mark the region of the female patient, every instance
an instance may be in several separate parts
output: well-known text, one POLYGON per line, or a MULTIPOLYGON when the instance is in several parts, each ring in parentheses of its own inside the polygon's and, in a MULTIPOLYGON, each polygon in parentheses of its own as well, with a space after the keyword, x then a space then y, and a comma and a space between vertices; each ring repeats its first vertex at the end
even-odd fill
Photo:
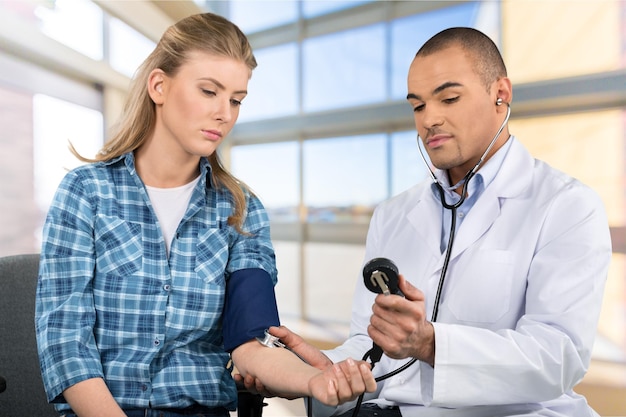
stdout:
POLYGON ((235 123, 256 62, 247 39, 234 24, 217 15, 206 13, 185 18, 167 30, 155 49, 138 70, 118 130, 94 159, 78 157, 89 164, 69 172, 60 185, 45 222, 37 298, 36 326, 41 367, 48 399, 66 416, 227 416, 236 406, 237 393, 228 363, 231 357, 239 373, 256 375, 269 387, 287 397, 312 396, 330 406, 353 399, 364 391, 373 391, 376 385, 368 364, 349 360, 323 372, 305 364, 286 349, 269 349, 256 341, 268 327, 279 324, 273 288, 277 278, 267 215, 259 200, 221 166, 216 150, 235 123))

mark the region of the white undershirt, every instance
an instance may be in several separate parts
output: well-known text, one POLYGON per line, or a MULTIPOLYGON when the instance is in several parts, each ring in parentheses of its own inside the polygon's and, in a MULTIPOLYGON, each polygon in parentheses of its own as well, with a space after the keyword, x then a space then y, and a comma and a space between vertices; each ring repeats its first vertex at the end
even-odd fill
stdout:
POLYGON ((199 176, 191 182, 180 187, 168 188, 161 188, 146 186, 147 191, 162 231, 166 246, 166 252, 168 257, 172 239, 185 213, 190 201, 193 190, 201 177, 199 176))

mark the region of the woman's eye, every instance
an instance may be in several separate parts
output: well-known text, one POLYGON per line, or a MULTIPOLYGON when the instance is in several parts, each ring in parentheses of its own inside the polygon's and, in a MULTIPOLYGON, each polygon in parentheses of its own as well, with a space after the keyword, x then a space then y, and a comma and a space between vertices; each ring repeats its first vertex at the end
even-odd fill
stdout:
POLYGON ((234 99, 231 99, 231 105, 236 107, 241 106, 242 102, 242 101, 234 99))
POLYGON ((202 93, 206 95, 213 96, 217 95, 216 94, 214 91, 205 89, 201 89, 202 93))
POLYGON ((419 105, 414 106, 413 111, 415 112, 419 112, 423 110, 425 105, 421 104, 419 105))
POLYGON ((453 103, 459 100, 459 96, 454 96, 456 97, 448 98, 444 99, 443 102, 448 104, 453 103))

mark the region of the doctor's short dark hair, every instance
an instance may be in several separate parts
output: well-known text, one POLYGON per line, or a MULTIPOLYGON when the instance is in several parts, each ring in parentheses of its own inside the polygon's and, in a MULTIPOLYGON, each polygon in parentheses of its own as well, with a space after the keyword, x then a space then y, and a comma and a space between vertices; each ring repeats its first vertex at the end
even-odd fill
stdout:
POLYGON ((440 51, 449 47, 458 45, 469 55, 473 63, 473 67, 488 89, 492 83, 499 79, 507 76, 507 70, 501 54, 497 46, 487 35, 480 31, 469 27, 454 27, 443 30, 432 37, 417 51, 416 57, 423 56, 427 56, 440 51))

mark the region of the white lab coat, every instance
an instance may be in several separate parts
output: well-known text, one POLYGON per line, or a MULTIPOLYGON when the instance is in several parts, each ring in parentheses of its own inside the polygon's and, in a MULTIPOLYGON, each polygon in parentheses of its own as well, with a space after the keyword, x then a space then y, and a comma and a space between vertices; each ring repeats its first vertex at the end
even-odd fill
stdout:
MULTIPOLYGON (((611 254, 611 244, 608 223, 601 200, 591 189, 574 179, 531 157, 522 144, 512 137, 512 143, 500 170, 470 211, 457 231, 435 329, 436 350, 435 367, 419 362, 400 374, 379 384, 378 401, 399 405, 403 416, 574 416, 578 417, 598 415, 572 389, 583 377, 589 365, 611 254)), ((427 181, 382 204, 375 210, 367 237, 365 262, 375 257, 385 257, 394 261, 403 275, 415 286, 425 292, 429 318, 444 258, 440 250, 442 215, 441 203, 431 190, 431 181, 427 181)), ((351 356, 360 359, 371 346, 367 331, 374 297, 359 280, 354 296, 350 338, 341 347, 325 353, 335 361, 351 356)), ((384 356, 374 369, 376 376, 394 370, 406 361, 392 360, 384 356)), ((345 411, 352 404, 335 411, 345 411)), ((320 408, 319 415, 327 414, 320 408)))

